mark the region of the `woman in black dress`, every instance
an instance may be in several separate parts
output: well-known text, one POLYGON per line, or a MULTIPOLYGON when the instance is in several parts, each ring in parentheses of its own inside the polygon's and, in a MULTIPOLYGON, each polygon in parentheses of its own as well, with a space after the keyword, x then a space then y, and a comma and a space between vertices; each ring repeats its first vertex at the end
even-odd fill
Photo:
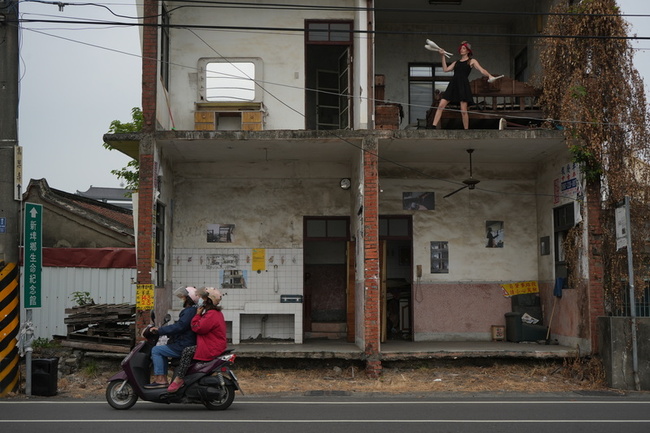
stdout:
POLYGON ((461 56, 460 60, 452 62, 449 66, 446 62, 445 51, 442 49, 439 50, 442 60, 443 72, 455 71, 453 77, 446 90, 443 94, 437 109, 433 122, 433 127, 437 128, 439 122, 443 111, 450 102, 460 104, 461 115, 464 129, 469 129, 469 117, 467 111, 469 105, 474 103, 468 78, 473 68, 477 69, 481 74, 492 80, 497 79, 485 70, 473 56, 471 45, 466 41, 462 41, 458 50, 461 56))

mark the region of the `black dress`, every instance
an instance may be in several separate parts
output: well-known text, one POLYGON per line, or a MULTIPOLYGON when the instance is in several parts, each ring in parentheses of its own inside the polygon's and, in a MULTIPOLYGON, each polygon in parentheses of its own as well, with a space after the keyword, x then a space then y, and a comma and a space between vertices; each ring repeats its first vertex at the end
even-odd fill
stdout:
POLYGON ((442 98, 456 104, 460 103, 462 101, 466 102, 470 105, 474 104, 470 84, 468 78, 472 69, 469 64, 470 60, 465 61, 457 61, 454 67, 454 74, 447 88, 443 94, 442 98))

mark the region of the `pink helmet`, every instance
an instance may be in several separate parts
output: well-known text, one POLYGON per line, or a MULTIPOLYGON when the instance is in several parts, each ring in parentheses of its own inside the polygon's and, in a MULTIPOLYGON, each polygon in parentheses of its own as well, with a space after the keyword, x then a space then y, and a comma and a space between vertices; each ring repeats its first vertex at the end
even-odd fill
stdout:
POLYGON ((202 296, 204 295, 211 299, 212 302, 215 306, 218 305, 222 298, 222 295, 218 289, 211 287, 205 287, 199 290, 199 294, 202 296))
POLYGON ((183 298, 188 297, 195 303, 198 301, 199 297, 198 293, 196 288, 192 286, 186 286, 188 287, 183 287, 179 288, 174 291, 174 295, 180 298, 181 299, 185 299, 183 298))

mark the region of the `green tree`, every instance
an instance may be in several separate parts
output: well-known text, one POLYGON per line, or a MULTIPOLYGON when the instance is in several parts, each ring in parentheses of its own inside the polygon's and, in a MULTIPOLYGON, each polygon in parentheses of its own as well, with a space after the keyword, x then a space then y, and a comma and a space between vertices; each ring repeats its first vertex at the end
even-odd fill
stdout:
MULTIPOLYGON (((142 130, 143 120, 143 115, 141 110, 138 106, 131 109, 132 118, 131 122, 122 122, 118 120, 113 120, 110 125, 108 133, 111 134, 130 133, 139 132, 142 130)), ((126 182, 125 188, 135 191, 138 189, 139 183, 139 160, 133 159, 127 163, 127 166, 120 169, 113 170, 110 172, 126 182)), ((109 144, 105 142, 103 145, 107 150, 113 150, 113 147, 109 144)))

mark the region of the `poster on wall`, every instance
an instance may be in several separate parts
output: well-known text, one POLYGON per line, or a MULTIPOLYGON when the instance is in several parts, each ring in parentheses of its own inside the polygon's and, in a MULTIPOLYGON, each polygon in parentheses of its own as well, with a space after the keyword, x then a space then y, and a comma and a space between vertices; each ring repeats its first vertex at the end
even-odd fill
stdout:
POLYGON ((246 289, 247 287, 246 283, 247 279, 247 270, 236 269, 234 270, 224 270, 219 273, 219 284, 221 288, 226 289, 246 289))
POLYGON ((562 166, 560 170, 560 176, 554 180, 554 203, 557 204, 561 202, 561 199, 576 199, 583 196, 582 187, 580 180, 581 177, 579 164, 573 162, 562 166))
POLYGON ((239 265, 240 258, 238 254, 208 254, 206 257, 206 269, 237 269, 239 265))
POLYGON ((403 192, 403 210, 435 210, 435 192, 403 192))
POLYGON ((504 248, 504 221, 486 221, 486 248, 504 248))
POLYGON ((233 242, 233 238, 234 234, 235 224, 207 224, 207 243, 229 243, 233 242))
POLYGON ((252 271, 260 272, 266 270, 265 264, 266 264, 265 254, 266 250, 258 248, 252 250, 252 271))

